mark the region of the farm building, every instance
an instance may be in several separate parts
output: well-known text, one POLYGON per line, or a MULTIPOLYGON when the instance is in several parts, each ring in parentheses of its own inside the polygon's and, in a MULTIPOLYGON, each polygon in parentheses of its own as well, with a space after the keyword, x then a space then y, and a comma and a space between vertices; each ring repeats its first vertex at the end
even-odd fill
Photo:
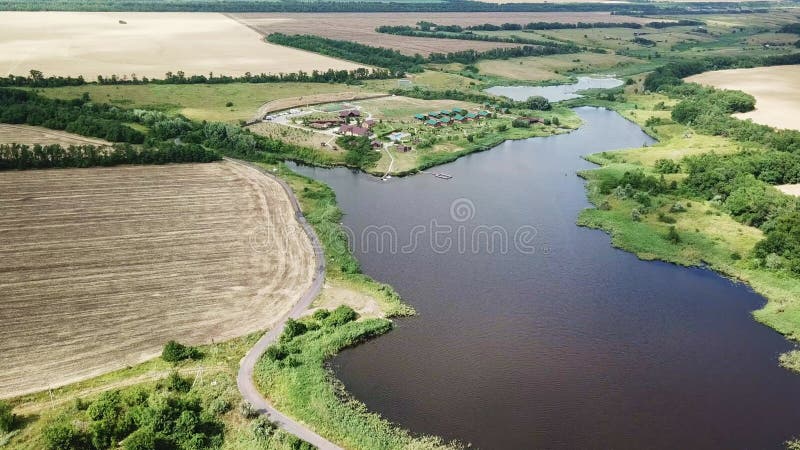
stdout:
POLYGON ((452 112, 449 110, 442 110, 441 112, 440 110, 440 114, 445 116, 449 116, 452 112))
POLYGON ((382 149, 383 147, 383 143, 377 140, 373 140, 370 144, 373 149, 382 149))
POLYGON ((440 126, 440 121, 434 118, 433 118, 426 121, 425 124, 428 125, 436 127, 436 126, 440 126))
POLYGON ((371 119, 367 119, 369 120, 364 121, 363 126, 369 129, 370 129, 375 125, 376 121, 371 119))
POLYGON ((344 110, 339 112, 339 117, 347 119, 348 118, 353 118, 360 117, 361 113, 357 110, 344 110))
POLYGON ((341 125, 337 133, 344 135, 357 136, 367 137, 370 135, 370 131, 368 129, 353 125, 341 125))
POLYGON ((423 121, 427 119, 427 115, 423 114, 415 114, 414 117, 415 118, 423 121))
POLYGON ((444 124, 445 125, 449 125, 452 121, 450 117, 445 116, 440 119, 440 123, 444 124))
POLYGON ((490 116, 490 114, 489 112, 485 110, 482 110, 477 113, 479 117, 486 117, 490 116))
POLYGON ((427 116, 430 118, 437 118, 440 116, 440 112, 436 111, 432 112, 427 113, 427 116))
POLYGON ((465 117, 459 114, 455 114, 452 119, 455 122, 463 123, 466 119, 465 117))
POLYGON ((396 142, 400 141, 410 136, 410 134, 405 132, 398 132, 400 131, 391 133, 387 136, 389 140, 396 142))
POLYGON ((412 150, 412 149, 410 146, 402 144, 397 144, 393 147, 396 151, 406 153, 412 150))
POLYGON ((465 119, 469 120, 473 120, 479 117, 478 116, 476 113, 468 113, 465 115, 465 119))

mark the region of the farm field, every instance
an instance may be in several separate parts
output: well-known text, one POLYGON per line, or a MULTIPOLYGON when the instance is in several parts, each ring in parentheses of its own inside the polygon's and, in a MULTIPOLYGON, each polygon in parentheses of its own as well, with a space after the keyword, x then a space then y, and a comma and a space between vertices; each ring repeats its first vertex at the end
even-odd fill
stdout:
POLYGON ((227 163, 7 172, 0 174, 0 274, 2 328, 0 338, 5 347, 0 365, 0 398, 73 382, 146 360, 158 354, 166 341, 176 339, 193 344, 224 340, 269 327, 273 320, 289 309, 310 283, 314 264, 309 241, 296 223, 290 202, 280 186, 255 170, 227 163))
POLYGON ((79 145, 109 146, 111 143, 101 139, 85 137, 71 133, 34 126, 8 124, 2 123, 0 126, 0 144, 12 144, 12 143, 29 145, 40 144, 44 145, 57 144, 64 146, 79 145))
POLYGON ((45 75, 82 76, 93 81, 98 75, 107 76, 113 75, 163 78, 166 72, 182 71, 189 75, 210 74, 239 76, 247 73, 271 73, 337 69, 356 69, 356 64, 263 42, 258 34, 222 14, 214 13, 148 13, 4 12, 0 17, 0 26, 3 30, 0 40, 0 73, 25 75, 32 69, 42 71, 45 75))
POLYGON ((800 129, 800 86, 796 83, 800 76, 800 64, 791 66, 778 66, 728 70, 709 72, 686 78, 686 81, 694 82, 724 89, 740 90, 753 95, 756 99, 756 110, 749 112, 734 115, 742 119, 751 119, 755 122, 779 128, 800 129))
POLYGON ((493 48, 518 46, 514 44, 492 42, 425 38, 376 33, 375 28, 381 25, 412 25, 422 20, 444 25, 456 24, 464 26, 488 23, 565 22, 569 23, 584 22, 646 22, 652 20, 625 16, 612 15, 606 12, 554 13, 535 13, 515 12, 511 13, 320 13, 303 14, 255 13, 231 15, 241 22, 265 35, 276 32, 288 34, 309 34, 395 49, 405 54, 412 55, 416 54, 427 55, 434 52, 443 53, 473 49, 483 51, 493 48))
POLYGON ((543 57, 531 57, 502 60, 482 61, 476 65, 482 74, 491 75, 516 80, 534 81, 561 80, 565 79, 568 72, 579 72, 590 71, 594 72, 605 71, 615 68, 621 68, 642 62, 641 60, 613 54, 580 53, 576 54, 555 55, 543 57))
POLYGON ((166 85, 157 84, 143 85, 89 85, 73 87, 49 88, 38 91, 47 97, 62 99, 73 99, 79 97, 84 93, 88 93, 93 101, 113 104, 121 107, 155 109, 170 113, 179 113, 191 119, 200 120, 232 122, 251 119, 264 104, 275 101, 288 108, 295 104, 282 99, 298 99, 323 94, 342 95, 359 95, 363 92, 374 93, 369 87, 348 86, 343 84, 286 82, 257 84, 245 83, 216 84, 166 85), (233 105, 227 106, 230 101, 233 105))

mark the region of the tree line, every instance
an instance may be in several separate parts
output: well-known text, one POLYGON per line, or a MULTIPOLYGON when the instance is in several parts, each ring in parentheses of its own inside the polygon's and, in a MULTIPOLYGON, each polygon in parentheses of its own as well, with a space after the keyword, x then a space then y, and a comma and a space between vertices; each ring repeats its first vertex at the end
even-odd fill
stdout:
MULTIPOLYGON (((476 34, 469 31, 457 31, 441 30, 438 28, 434 31, 427 31, 409 26, 380 26, 376 28, 376 32, 388 34, 443 39, 451 39, 492 42, 511 43, 540 46, 554 49, 556 53, 572 53, 580 51, 580 47, 571 43, 560 43, 544 40, 540 40, 519 36, 499 36, 476 34)), ((448 26, 453 27, 462 28, 458 26, 448 26)))
POLYGON ((632 22, 593 22, 589 23, 585 22, 570 23, 556 22, 531 22, 526 24, 504 23, 499 25, 487 23, 479 25, 467 26, 465 30, 482 31, 499 31, 503 30, 507 31, 526 30, 547 30, 570 29, 612 28, 626 28, 639 29, 643 27, 640 23, 632 22))
POLYGON ((380 47, 376 47, 345 40, 336 40, 313 35, 288 35, 281 33, 274 33, 267 36, 267 40, 272 43, 287 46, 366 64, 383 67, 392 72, 394 76, 402 76, 406 73, 422 72, 424 63, 454 63, 471 64, 482 59, 503 59, 530 56, 540 56, 564 53, 570 53, 580 50, 577 46, 570 44, 554 43, 542 40, 539 44, 508 48, 497 48, 481 52, 474 50, 468 50, 445 53, 432 53, 426 57, 418 54, 411 56, 403 54, 396 50, 380 47))
POLYGON ((180 145, 172 143, 163 143, 156 147, 137 147, 127 144, 106 147, 90 145, 69 146, 65 147, 59 144, 43 145, 37 144, 32 146, 17 144, 0 144, 0 170, 16 170, 62 168, 81 168, 102 166, 106 167, 127 164, 141 165, 148 164, 185 163, 203 163, 217 161, 222 159, 217 152, 205 148, 198 144, 180 145))
MULTIPOLYGON (((104 76, 98 75, 96 82, 102 85, 178 84, 214 84, 247 83, 313 82, 322 83, 355 83, 365 80, 393 78, 393 74, 389 70, 378 68, 371 69, 363 68, 358 68, 351 70, 334 70, 305 72, 301 71, 290 73, 268 74, 263 73, 255 74, 248 72, 241 76, 213 75, 186 75, 183 71, 167 72, 163 79, 143 77, 139 78, 134 74, 121 76, 117 75, 104 76)), ((28 76, 10 75, 0 78, 0 87, 29 87, 44 88, 68 86, 81 86, 89 83, 81 76, 75 77, 49 76, 45 77, 41 71, 31 70, 28 76)))

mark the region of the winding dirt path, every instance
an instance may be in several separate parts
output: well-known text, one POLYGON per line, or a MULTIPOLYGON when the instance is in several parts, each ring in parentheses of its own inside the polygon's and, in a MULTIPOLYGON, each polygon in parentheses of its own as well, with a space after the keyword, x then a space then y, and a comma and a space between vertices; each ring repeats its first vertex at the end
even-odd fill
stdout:
POLYGON ((321 450, 341 450, 341 448, 317 434, 303 424, 292 419, 274 408, 259 392, 253 380, 255 364, 268 347, 276 341, 282 332, 287 319, 300 317, 304 311, 308 309, 314 299, 321 291, 325 277, 325 261, 322 246, 315 233, 302 214, 299 204, 291 189, 286 182, 257 166, 241 161, 225 158, 230 162, 244 166, 255 168, 281 185, 291 202, 295 212, 295 218, 307 235, 311 243, 316 261, 312 284, 290 311, 281 317, 278 321, 254 346, 240 362, 240 367, 237 377, 237 385, 244 399, 250 402, 260 414, 266 414, 282 429, 312 444, 321 450))

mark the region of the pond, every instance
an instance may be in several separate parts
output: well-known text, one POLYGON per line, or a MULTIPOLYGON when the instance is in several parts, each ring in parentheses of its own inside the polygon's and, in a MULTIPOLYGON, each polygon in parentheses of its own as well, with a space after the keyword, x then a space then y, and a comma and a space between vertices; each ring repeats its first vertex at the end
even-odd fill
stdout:
POLYGON ((606 77, 591 77, 583 76, 578 78, 578 81, 573 84, 564 84, 548 86, 497 86, 487 89, 486 92, 495 95, 505 96, 514 100, 521 101, 533 96, 541 96, 547 98, 549 101, 554 102, 572 99, 580 97, 578 91, 590 89, 607 89, 617 87, 623 84, 622 80, 606 77))
POLYGON ((754 321, 749 312, 763 305, 764 299, 747 288, 702 269, 638 260, 634 255, 612 248, 606 233, 575 226, 576 217, 588 205, 583 183, 574 173, 593 166, 579 156, 653 142, 636 125, 605 109, 577 108, 585 125, 571 134, 507 142, 490 151, 474 154, 434 170, 454 176, 448 181, 424 174, 384 182, 351 170, 296 167, 298 171, 331 185, 345 214, 344 223, 353 232, 355 251, 366 273, 393 286, 420 314, 396 321, 395 331, 343 352, 333 360, 334 370, 349 390, 368 407, 414 432, 438 435, 488 449, 674 448, 781 448, 781 443, 800 432, 800 377, 777 366, 777 355, 792 346, 778 334, 754 321))

